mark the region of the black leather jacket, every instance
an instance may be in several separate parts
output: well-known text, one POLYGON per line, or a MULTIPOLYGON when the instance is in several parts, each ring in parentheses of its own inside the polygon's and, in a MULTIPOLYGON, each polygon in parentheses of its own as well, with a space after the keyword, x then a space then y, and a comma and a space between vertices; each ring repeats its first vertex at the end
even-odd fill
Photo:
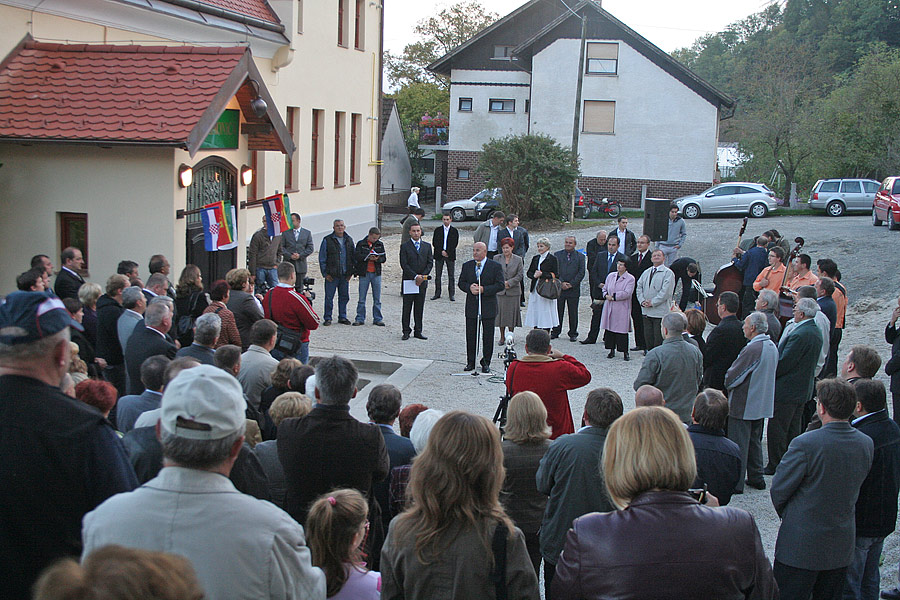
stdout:
POLYGON ((619 599, 659 599, 714 598, 721 600, 745 598, 761 599, 776 598, 777 588, 771 566, 763 550, 759 532, 752 516, 744 510, 727 507, 714 508, 701 505, 686 492, 654 491, 639 494, 626 509, 605 513, 591 513, 575 520, 570 530, 552 582, 553 600, 614 598, 619 599))

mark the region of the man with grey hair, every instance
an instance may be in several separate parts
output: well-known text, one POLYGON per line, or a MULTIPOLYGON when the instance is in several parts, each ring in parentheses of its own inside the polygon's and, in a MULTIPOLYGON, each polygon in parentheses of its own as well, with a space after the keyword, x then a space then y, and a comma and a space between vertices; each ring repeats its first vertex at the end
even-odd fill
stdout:
POLYGON ((134 492, 114 496, 85 516, 83 526, 84 558, 103 546, 114 544, 148 550, 173 552, 190 560, 207 595, 212 598, 325 598, 325 574, 313 566, 302 527, 275 506, 239 492, 228 478, 244 443, 245 415, 241 387, 231 375, 213 366, 203 365, 182 371, 166 386, 156 429, 165 461, 158 475, 134 492))
POLYGON ((13 598, 29 598, 34 581, 45 567, 63 557, 77 557, 81 546, 81 522, 83 515, 109 496, 134 489, 138 484, 126 453, 113 428, 98 411, 63 394, 59 386, 70 365, 70 327, 81 330, 81 325, 72 319, 61 301, 48 292, 14 292, 0 308, 0 454, 3 464, 0 477, 0 568, 3 596, 13 598))
POLYGON ((648 384, 659 388, 665 399, 666 407, 674 411, 684 423, 689 424, 694 400, 698 393, 703 374, 703 356, 698 348, 685 340, 682 335, 687 322, 680 313, 670 312, 663 317, 661 326, 664 339, 663 343, 649 351, 633 384, 633 389, 637 390, 642 386, 648 384))
MULTIPOLYGON (((746 472, 746 484, 757 489, 765 489, 765 481, 763 477, 763 459, 761 443, 765 419, 774 416, 775 378, 778 361, 778 349, 767 334, 768 320, 764 313, 757 311, 744 318, 743 332, 748 341, 725 375, 725 387, 729 397, 728 437, 739 446, 741 459, 741 477, 734 493, 742 493, 744 488, 743 476, 746 472)), ((761 293, 759 299, 765 295, 761 293)))
POLYGON ((177 351, 176 356, 181 357, 185 356, 197 359, 200 363, 215 366, 215 346, 221 332, 221 319, 216 313, 204 313, 195 320, 193 341, 191 345, 177 351))
POLYGON ((117 333, 120 344, 123 349, 127 347, 128 340, 134 331, 137 323, 143 320, 143 315, 147 306, 147 302, 141 288, 136 286, 131 286, 122 291, 122 306, 125 309, 119 317, 117 323, 117 333))
MULTIPOLYGON (((351 361, 338 355, 319 360, 316 368, 314 396, 316 400, 313 410, 303 419, 289 419, 279 424, 277 440, 278 455, 284 469, 286 482, 285 510, 301 523, 305 523, 309 505, 320 495, 337 487, 355 488, 369 499, 370 534, 366 541, 366 548, 379 547, 383 537, 381 512, 372 492, 374 483, 383 480, 389 472, 389 457, 383 437, 377 425, 361 423, 350 415, 349 402, 357 393, 358 371, 351 361)), ((369 553, 370 566, 378 561, 378 555, 369 553)))
POLYGON ((128 393, 134 395, 140 394, 145 390, 140 378, 140 368, 144 361, 151 356, 163 355, 170 359, 174 359, 178 348, 166 335, 172 326, 173 314, 167 303, 158 302, 148 306, 144 315, 144 327, 137 326, 129 339, 124 354, 126 370, 128 393))
MULTIPOLYGON (((823 338, 823 347, 817 360, 816 373, 819 374, 823 368, 826 360, 829 348, 830 332, 831 324, 826 315, 821 311, 817 311, 814 320, 823 338)), ((817 300, 817 291, 813 285, 801 286, 797 291, 797 299, 806 298, 817 300)), ((799 324, 793 317, 785 325, 781 336, 784 337, 799 324)))
POLYGON ((778 345, 782 332, 782 325, 776 313, 779 309, 780 304, 778 295, 774 290, 765 289, 760 291, 755 304, 755 310, 763 313, 766 317, 768 324, 767 334, 774 343, 778 345))
POLYGON ((767 439, 769 462, 764 472, 768 475, 773 475, 790 442, 801 433, 803 425, 802 418, 804 405, 813 395, 817 361, 823 345, 823 339, 814 319, 819 309, 816 301, 810 298, 802 298, 797 301, 793 310, 796 326, 783 334, 778 346, 779 358, 776 370, 774 406, 774 413, 768 424, 767 439))

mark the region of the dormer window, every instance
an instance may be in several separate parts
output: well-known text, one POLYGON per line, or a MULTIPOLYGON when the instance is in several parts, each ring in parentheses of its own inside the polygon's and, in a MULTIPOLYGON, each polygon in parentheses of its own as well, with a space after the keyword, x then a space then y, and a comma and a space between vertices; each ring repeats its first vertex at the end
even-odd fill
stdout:
POLYGON ((495 60, 510 60, 512 51, 516 47, 509 45, 495 45, 494 47, 492 59, 495 60))

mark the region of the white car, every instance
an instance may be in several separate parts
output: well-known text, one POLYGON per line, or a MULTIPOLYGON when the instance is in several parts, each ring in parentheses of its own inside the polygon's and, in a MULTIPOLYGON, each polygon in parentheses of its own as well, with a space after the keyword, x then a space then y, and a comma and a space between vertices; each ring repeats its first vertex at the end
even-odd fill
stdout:
POLYGON ((729 182, 716 185, 696 195, 680 197, 675 200, 680 212, 684 218, 689 219, 697 218, 702 215, 713 214, 748 214, 752 217, 759 218, 765 217, 769 212, 777 209, 778 205, 773 191, 764 184, 741 182, 729 182))
POLYGON ((484 189, 469 199, 453 201, 447 203, 442 206, 442 215, 450 215, 453 221, 464 221, 468 219, 483 220, 487 219, 492 212, 500 208, 499 202, 502 196, 502 191, 498 188, 484 189))

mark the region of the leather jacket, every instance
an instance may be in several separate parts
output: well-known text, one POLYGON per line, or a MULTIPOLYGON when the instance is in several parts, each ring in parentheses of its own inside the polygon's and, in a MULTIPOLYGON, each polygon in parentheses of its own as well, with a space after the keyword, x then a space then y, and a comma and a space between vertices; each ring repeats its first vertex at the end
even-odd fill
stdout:
POLYGON ((575 520, 570 530, 552 582, 553 600, 614 598, 619 599, 672 598, 760 599, 777 597, 777 588, 771 566, 763 550, 759 532, 752 516, 744 510, 728 507, 713 508, 701 505, 686 492, 668 491, 651 491, 638 495, 626 509, 605 513, 591 513, 575 520))

